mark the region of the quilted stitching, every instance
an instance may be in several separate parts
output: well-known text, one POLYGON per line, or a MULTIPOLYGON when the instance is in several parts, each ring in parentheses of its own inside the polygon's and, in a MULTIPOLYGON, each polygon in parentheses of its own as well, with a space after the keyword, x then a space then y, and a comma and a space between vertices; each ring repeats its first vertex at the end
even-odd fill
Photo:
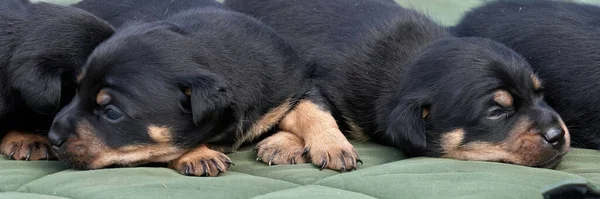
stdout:
POLYGON ((464 161, 435 158, 415 158, 405 159, 401 152, 392 148, 369 143, 355 143, 356 147, 365 163, 355 171, 344 173, 324 170, 320 171, 312 164, 268 166, 264 163, 256 162, 256 155, 249 147, 230 155, 236 164, 230 171, 216 178, 191 177, 183 176, 168 168, 152 168, 148 167, 107 169, 87 171, 75 171, 67 169, 62 163, 54 161, 23 162, 4 159, 0 160, 0 191, 0 198, 167 198, 181 198, 193 196, 224 198, 303 198, 311 197, 360 198, 395 198, 399 197, 418 198, 442 197, 447 198, 497 198, 532 198, 541 197, 541 191, 547 186, 572 181, 597 183, 600 175, 600 166, 596 166, 600 159, 600 152, 592 150, 574 149, 559 166, 556 170, 542 169, 497 163, 464 161))

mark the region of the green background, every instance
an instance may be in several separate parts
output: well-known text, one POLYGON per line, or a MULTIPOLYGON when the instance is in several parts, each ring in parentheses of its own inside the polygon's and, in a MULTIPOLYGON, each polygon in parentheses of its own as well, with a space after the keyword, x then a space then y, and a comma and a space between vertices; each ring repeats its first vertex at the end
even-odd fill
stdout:
MULTIPOLYGON (((461 17, 463 13, 476 6, 480 4, 490 0, 395 0, 403 6, 409 8, 413 8, 420 11, 426 13, 434 19, 440 23, 446 25, 452 25, 456 23, 461 17)), ((62 4, 69 4, 74 3, 80 0, 31 0, 35 2, 41 1, 57 3, 62 4)), ((600 4, 600 0, 567 0, 565 1, 578 2, 584 2, 589 3, 600 4)))

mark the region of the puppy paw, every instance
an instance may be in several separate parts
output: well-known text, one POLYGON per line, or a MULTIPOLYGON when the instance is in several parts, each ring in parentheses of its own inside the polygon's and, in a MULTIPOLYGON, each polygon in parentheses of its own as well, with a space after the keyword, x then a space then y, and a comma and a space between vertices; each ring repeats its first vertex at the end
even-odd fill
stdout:
POLYGON ((255 149, 258 156, 257 161, 261 161, 266 163, 270 165, 291 164, 299 164, 308 162, 306 157, 304 156, 305 152, 304 147, 304 142, 302 139, 291 133, 283 131, 279 131, 263 140, 257 145, 255 149))
POLYGON ((4 136, 0 144, 0 153, 7 155, 10 159, 19 160, 23 160, 27 161, 32 160, 43 160, 54 159, 56 158, 54 154, 49 147, 49 141, 47 137, 42 135, 12 131, 4 136))
POLYGON ((293 133, 304 141, 306 150, 303 150, 308 152, 312 163, 318 166, 322 169, 329 169, 339 171, 349 171, 357 169, 357 162, 362 163, 357 152, 340 130, 335 119, 324 105, 308 100, 301 100, 292 111, 289 112, 286 116, 279 124, 279 128, 285 131, 293 133))
POLYGON ((344 138, 340 139, 336 139, 333 137, 329 137, 325 136, 320 139, 315 139, 307 143, 306 149, 308 153, 313 164, 319 166, 321 170, 324 169, 328 169, 345 172, 357 169, 357 163, 362 163, 357 152, 351 144, 344 138))
POLYGON ((209 177, 217 176, 222 173, 226 171, 231 165, 235 165, 231 161, 229 157, 222 153, 209 148, 205 145, 201 145, 201 146, 188 152, 182 156, 170 163, 170 167, 175 170, 182 174, 190 176, 211 176, 209 177))

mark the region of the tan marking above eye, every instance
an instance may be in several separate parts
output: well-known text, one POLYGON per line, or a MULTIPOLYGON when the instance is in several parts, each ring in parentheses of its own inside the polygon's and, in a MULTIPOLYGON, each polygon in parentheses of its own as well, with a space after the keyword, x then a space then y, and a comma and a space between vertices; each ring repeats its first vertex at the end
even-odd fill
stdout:
POLYGON ((156 126, 154 125, 150 125, 147 130, 149 135, 152 139, 153 140, 158 143, 166 143, 171 141, 171 132, 169 128, 156 126))
POLYGON ((542 82, 536 75, 532 74, 531 77, 534 88, 535 89, 537 90, 542 88, 542 82))
POLYGON ((495 91, 493 98, 497 103, 504 107, 512 107, 513 103, 513 98, 511 94, 505 90, 499 90, 495 91))
POLYGON ((103 89, 97 93, 96 100, 97 104, 102 106, 108 104, 112 99, 106 90, 103 89))

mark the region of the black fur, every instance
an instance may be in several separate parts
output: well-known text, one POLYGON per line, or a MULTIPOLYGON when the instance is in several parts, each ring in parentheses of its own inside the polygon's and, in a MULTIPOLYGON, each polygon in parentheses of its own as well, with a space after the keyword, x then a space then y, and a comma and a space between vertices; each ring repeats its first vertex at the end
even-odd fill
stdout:
POLYGON ((129 22, 151 22, 165 19, 172 15, 182 11, 196 7, 219 7, 222 5, 216 1, 194 0, 83 0, 71 6, 83 9, 105 20, 115 27, 120 27, 129 22))
POLYGON ((47 133, 54 115, 62 106, 67 104, 75 94, 75 78, 79 73, 87 57, 96 45, 110 36, 114 30, 110 25, 89 13, 76 8, 61 6, 45 3, 31 3, 25 0, 1 0, 0 6, 0 129, 3 133, 10 130, 47 133))
POLYGON ((508 139, 509 133, 519 118, 530 116, 541 130, 558 126, 558 117, 555 112, 544 104, 541 94, 534 90, 531 80, 532 71, 521 56, 501 44, 483 38, 454 38, 445 29, 419 13, 405 9, 390 1, 382 0, 227 0, 224 4, 228 8, 251 15, 273 27, 305 58, 313 65, 313 76, 319 88, 332 105, 335 118, 344 126, 355 123, 374 140, 401 148, 411 155, 441 156, 445 153, 442 149, 443 135, 457 129, 465 129, 464 144, 479 141, 496 143, 508 139), (491 112, 497 105, 490 98, 495 89, 506 89, 515 97, 515 109, 500 109, 502 117, 489 120, 491 112), (429 114, 423 120, 423 110, 429 110, 429 114))
POLYGON ((154 144, 146 131, 150 125, 170 128, 174 146, 190 149, 201 144, 230 147, 237 142, 241 132, 245 132, 271 109, 282 104, 288 99, 294 102, 300 99, 309 89, 305 62, 269 27, 248 16, 210 6, 205 8, 194 9, 174 15, 163 21, 135 24, 124 28, 98 47, 89 58, 85 68, 85 76, 78 89, 78 94, 71 103, 58 114, 49 136, 65 159, 76 167, 86 168, 86 163, 70 158, 64 142, 70 137, 77 136, 75 125, 82 121, 88 121, 94 129, 95 135, 111 148, 141 144, 154 144), (109 105, 97 105, 95 98, 100 89, 105 89, 113 97, 109 105), (116 114, 123 117, 117 120, 110 119, 116 114), (187 89, 191 90, 190 97, 185 94, 187 89))
POLYGON ((540 76, 543 82, 544 92, 548 102, 564 119, 572 135, 573 146, 600 149, 600 96, 600 89, 599 85, 600 71, 600 7, 593 5, 535 0, 524 2, 513 1, 513 2, 504 1, 488 3, 467 13, 462 21, 454 29, 457 35, 466 37, 475 36, 491 38, 510 47, 523 56, 540 76))

